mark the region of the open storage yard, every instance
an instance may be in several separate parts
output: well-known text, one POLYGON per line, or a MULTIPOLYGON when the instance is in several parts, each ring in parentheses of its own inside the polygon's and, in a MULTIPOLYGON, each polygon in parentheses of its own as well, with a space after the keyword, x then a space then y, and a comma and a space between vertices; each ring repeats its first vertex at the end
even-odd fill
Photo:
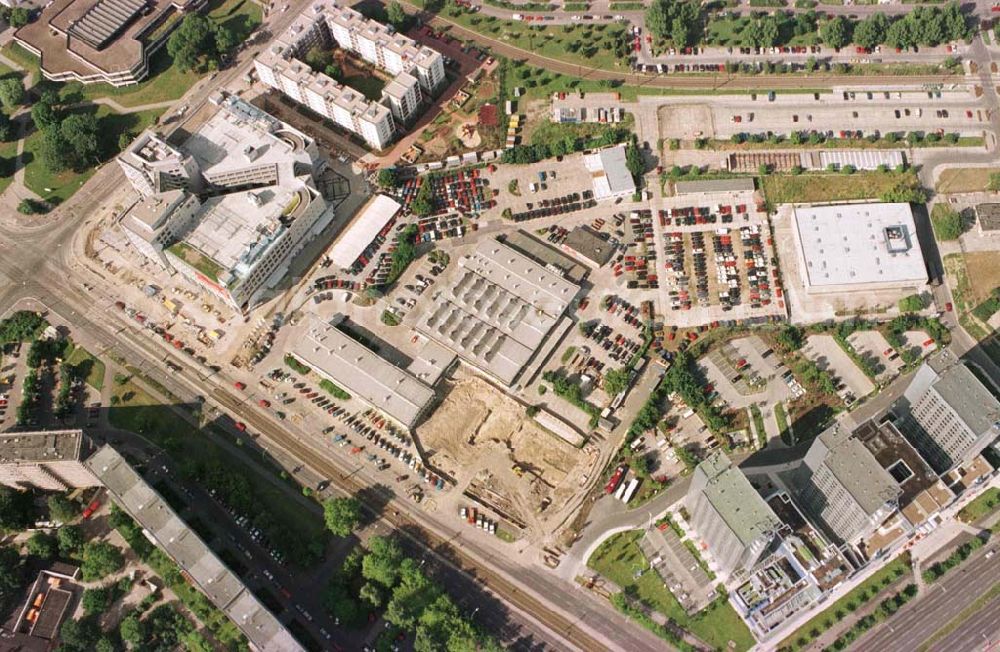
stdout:
POLYGON ((526 415, 524 407, 477 376, 458 378, 447 391, 441 404, 431 417, 417 429, 417 437, 423 450, 427 451, 429 464, 454 478, 458 487, 469 497, 476 496, 481 505, 487 506, 504 520, 534 539, 542 537, 561 524, 576 504, 581 486, 595 473, 596 450, 588 446, 577 449, 543 428, 526 415))

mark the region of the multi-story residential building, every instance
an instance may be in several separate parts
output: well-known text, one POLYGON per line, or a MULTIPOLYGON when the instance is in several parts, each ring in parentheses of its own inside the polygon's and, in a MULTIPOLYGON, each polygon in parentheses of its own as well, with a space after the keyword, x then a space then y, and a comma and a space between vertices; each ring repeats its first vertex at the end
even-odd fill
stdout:
POLYGON ((686 507, 690 515, 690 523, 698 538, 706 543, 712 556, 727 574, 750 570, 781 541, 779 535, 784 525, 771 508, 752 486, 743 473, 722 453, 715 453, 700 464, 695 470, 685 500, 686 507))
POLYGON ((63 492, 76 488, 96 486, 100 483, 83 462, 93 451, 92 445, 80 429, 9 433, 0 434, 0 484, 20 490, 32 489, 63 492))
POLYGON ((425 98, 435 95, 445 80, 443 56, 435 50, 416 44, 412 39, 394 32, 392 28, 367 19, 351 8, 339 6, 334 0, 319 0, 309 6, 283 34, 255 59, 256 70, 262 82, 363 138, 373 148, 382 149, 392 142, 399 124, 411 121, 416 115, 425 98), (334 44, 396 77, 386 87, 379 102, 370 101, 357 91, 343 86, 322 72, 314 71, 301 60, 314 47, 330 47, 334 44))
POLYGON ((869 536, 897 510, 901 490, 888 471, 882 466, 860 440, 852 436, 847 429, 835 424, 817 437, 807 452, 802 464, 796 469, 793 489, 806 514, 832 538, 840 543, 853 544, 869 536))
POLYGON ((967 366, 947 351, 923 364, 914 377, 901 400, 893 407, 893 412, 898 416, 900 429, 937 473, 944 474, 977 456, 1000 435, 1000 403, 967 366))

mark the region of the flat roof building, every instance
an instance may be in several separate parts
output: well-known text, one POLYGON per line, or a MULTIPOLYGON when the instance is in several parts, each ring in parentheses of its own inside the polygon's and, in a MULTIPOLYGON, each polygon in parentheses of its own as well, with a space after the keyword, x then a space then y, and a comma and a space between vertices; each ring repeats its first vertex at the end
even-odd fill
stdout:
POLYGON ((675 191, 677 195, 704 193, 735 192, 752 192, 756 189, 752 178, 734 178, 732 179, 713 179, 677 181, 675 184, 675 191))
POLYGON ((208 546, 114 448, 106 445, 95 452, 85 463, 113 497, 122 509, 138 522, 147 536, 171 558, 216 607, 223 611, 249 640, 251 648, 262 651, 297 652, 305 650, 284 626, 253 594, 240 579, 215 554, 208 546))
POLYGON ((899 428, 937 474, 944 474, 977 456, 1000 436, 1000 404, 993 394, 971 371, 968 367, 946 351, 924 363, 914 376, 903 396, 892 409, 899 418, 899 428))
POLYGON ((685 500, 692 528, 708 547, 713 557, 727 574, 750 570, 765 555, 777 545, 783 524, 767 503, 756 491, 739 468, 734 466, 725 454, 718 452, 705 459, 695 470, 685 500))
POLYGON ((563 249, 568 251, 595 267, 600 268, 609 262, 614 254, 615 248, 605 239, 585 225, 576 227, 569 232, 561 245, 563 249))
POLYGON ((136 84, 149 75, 149 58, 165 44, 173 30, 181 23, 179 16, 184 13, 198 11, 205 5, 205 0, 55 0, 44 6, 39 18, 18 29, 13 36, 17 43, 39 57, 42 76, 56 82, 105 83, 118 87, 136 84))
POLYGON ((76 488, 96 486, 100 483, 82 462, 92 451, 92 444, 80 429, 60 430, 7 433, 0 434, 0 484, 19 490, 33 489, 63 492, 76 488))
POLYGON ((362 344, 338 327, 346 318, 342 315, 335 315, 328 323, 314 316, 307 318, 305 331, 295 344, 291 352, 294 356, 329 380, 407 429, 413 429, 435 401, 435 392, 433 388, 405 369, 398 367, 362 344))
POLYGON ((463 360, 504 385, 514 385, 551 336, 558 339, 570 325, 562 316, 580 287, 502 242, 490 239, 481 242, 473 254, 460 259, 448 280, 442 282, 432 296, 426 313, 416 326, 417 330, 452 350, 463 360))
POLYGON ((180 149, 173 148, 151 133, 144 133, 118 160, 142 198, 126 210, 119 221, 128 240, 145 256, 165 268, 176 270, 193 283, 244 313, 265 299, 286 275, 296 255, 331 222, 334 212, 314 184, 313 177, 324 169, 314 140, 233 95, 212 98, 221 109, 185 141, 180 149))
POLYGON ((580 285, 589 273, 589 269, 574 257, 558 249, 554 248, 540 239, 522 229, 510 232, 497 237, 498 241, 502 242, 527 257, 545 266, 556 269, 563 277, 576 284, 580 285))
POLYGON ((852 437, 849 431, 836 424, 819 435, 810 447, 802 463, 794 472, 794 488, 796 495, 806 514, 832 539, 840 543, 854 544, 869 536, 898 509, 901 490, 895 480, 858 438, 852 437))
POLYGON ((636 193, 636 187, 635 182, 626 164, 626 148, 625 144, 621 144, 600 150, 594 153, 584 155, 584 165, 591 176, 595 199, 599 201, 614 199, 621 197, 630 197, 636 193))
POLYGON ((329 256, 333 264, 342 269, 350 269, 383 229, 393 220, 401 208, 399 203, 387 195, 379 194, 372 198, 352 221, 350 225, 341 233, 330 251, 329 256))
POLYGON ((808 293, 822 293, 917 288, 927 284, 928 275, 918 239, 911 209, 909 203, 874 203, 870 204, 842 204, 818 206, 797 206, 794 210, 795 231, 802 281, 808 293))
POLYGON ((1000 235, 1000 203, 980 203, 975 206, 975 211, 977 227, 981 235, 1000 235))
POLYGON ((255 68, 262 82, 361 137, 373 148, 383 149, 395 138, 398 124, 410 122, 415 118, 425 99, 437 93, 445 82, 444 59, 440 53, 396 32, 393 28, 366 18, 352 8, 339 6, 334 0, 313 0, 285 32, 277 37, 265 51, 255 58, 255 68), (313 47, 328 48, 335 45, 396 77, 384 88, 379 102, 370 101, 354 89, 343 86, 322 72, 313 71, 302 59, 313 47))

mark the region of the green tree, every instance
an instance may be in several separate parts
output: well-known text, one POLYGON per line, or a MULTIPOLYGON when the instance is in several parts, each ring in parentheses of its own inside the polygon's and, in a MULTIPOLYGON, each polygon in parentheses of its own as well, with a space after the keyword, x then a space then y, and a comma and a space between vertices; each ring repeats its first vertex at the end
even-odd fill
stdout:
POLYGON ((16 29, 24 26, 28 24, 30 20, 30 12, 27 8, 21 7, 15 7, 10 11, 9 21, 10 25, 16 29))
POLYGON ((905 313, 914 312, 918 312, 924 308, 925 304, 923 298, 919 295, 915 294, 913 295, 909 295, 899 300, 899 311, 905 313))
POLYGON ((401 564, 399 581, 387 606, 385 616, 386 620, 404 629, 411 630, 416 626, 417 621, 423 613, 442 593, 441 589, 425 575, 413 559, 406 558, 401 564))
POLYGON ((864 48, 871 49, 885 41, 889 26, 889 22, 885 15, 881 13, 875 13, 858 23, 854 30, 853 38, 855 43, 864 48))
POLYGON ((390 590, 394 587, 398 579, 403 558, 403 554, 400 544, 395 539, 379 536, 373 536, 368 543, 368 551, 362 561, 362 576, 366 579, 376 582, 390 590))
POLYGON ((76 168, 82 168, 97 163, 99 151, 98 130, 98 123, 96 117, 90 113, 77 113, 69 116, 62 120, 59 130, 63 140, 70 149, 76 168))
POLYGON ((32 497, 30 493, 25 491, 18 491, 5 486, 0 486, 0 530, 11 531, 24 529, 34 521, 35 517, 32 497))
POLYGON ((420 187, 410 206, 413 213, 419 217, 426 217, 433 213, 434 209, 432 199, 433 197, 431 183, 429 179, 425 177, 422 182, 420 187))
POLYGON ((68 620, 64 622, 59 631, 60 645, 60 652, 91 652, 102 634, 96 618, 89 616, 77 620, 68 620))
POLYGON ((36 531, 28 540, 26 545, 28 553, 46 560, 50 560, 56 556, 58 552, 58 542, 56 537, 41 531, 36 531))
POLYGON ((381 607, 384 601, 384 589, 378 584, 374 582, 367 582, 359 589, 359 598, 373 607, 381 607))
POLYGON ((121 620, 118 631, 122 641, 128 643, 134 647, 139 646, 146 638, 143 624, 136 611, 132 611, 121 620))
POLYGON ((20 595, 23 575, 23 568, 22 559, 16 550, 7 546, 1 546, 0 551, 0 604, 9 605, 11 600, 20 595))
POLYGON ((961 215, 950 206, 943 203, 937 203, 933 208, 931 214, 931 219, 934 232, 938 240, 946 241, 958 239, 962 233, 962 222, 961 215))
POLYGON ((904 18, 893 21, 888 27, 884 41, 889 47, 903 49, 907 49, 913 46, 915 42, 913 30, 910 22, 904 18))
POLYGON ((58 126, 59 118, 52 105, 39 99, 31 108, 31 116, 36 129, 43 131, 49 128, 58 126))
POLYGON ((638 148, 637 144, 634 139, 626 147, 625 156, 626 154, 626 167, 638 185, 641 181, 644 170, 644 165, 642 155, 638 148))
POLYGON ((80 511, 77 504, 69 499, 65 494, 60 493, 49 496, 47 503, 51 519, 60 523, 69 523, 75 520, 80 515, 80 511))
POLYGON ((124 567, 124 558, 120 549, 109 543, 101 541, 91 541, 84 545, 83 552, 83 560, 81 566, 82 577, 86 581, 93 581, 98 580, 124 567))
POLYGON ((324 510, 324 520, 327 528, 337 536, 346 537, 350 535, 361 521, 361 506, 360 501, 353 497, 327 499, 323 504, 324 510))
POLYGON ((220 24, 215 26, 213 34, 215 55, 220 56, 228 53, 234 50, 239 45, 240 41, 239 37, 234 30, 228 27, 224 24, 220 24))
POLYGON ((379 171, 377 177, 377 183, 381 189, 390 189, 395 187, 398 182, 398 176, 396 168, 384 168, 379 171))
POLYGON ((323 595, 323 604, 325 609, 338 620, 341 625, 354 625, 360 622, 363 612, 362 607, 358 602, 342 584, 334 579, 327 587, 323 595))
POLYGON ((409 18, 400 3, 395 0, 389 4, 386 11, 388 22, 394 26, 397 31, 405 31, 409 22, 409 18))
POLYGON ((324 70, 334 62, 332 52, 328 49, 318 46, 314 46, 306 52, 304 60, 309 66, 315 70, 324 70))
POLYGON ((181 71, 202 69, 206 61, 215 56, 215 36, 212 25, 206 17, 198 13, 190 13, 185 16, 180 25, 171 35, 167 43, 167 51, 181 71))
POLYGON ((841 48, 848 44, 851 40, 851 36, 850 23, 843 16, 838 16, 833 19, 827 21, 820 27, 820 37, 827 46, 837 49, 841 48))
POLYGON ((68 525, 60 528, 57 532, 57 537, 60 553, 65 556, 69 556, 72 553, 76 552, 83 544, 84 539, 82 530, 79 526, 73 525, 68 525))
POLYGON ((103 612, 110 604, 112 595, 110 590, 106 587, 85 588, 82 597, 81 602, 85 615, 97 614, 103 612))
POLYGON ((21 79, 17 77, 8 77, 0 80, 0 100, 5 108, 11 109, 15 108, 23 102, 25 98, 25 91, 23 83, 21 79))
POLYGON ((627 388, 629 379, 629 371, 625 368, 619 369, 611 369, 604 374, 603 385, 603 389, 607 395, 613 397, 619 394, 627 388))
POLYGON ((5 142, 10 140, 13 134, 13 126, 9 117, 6 113, 0 112, 0 140, 5 142))

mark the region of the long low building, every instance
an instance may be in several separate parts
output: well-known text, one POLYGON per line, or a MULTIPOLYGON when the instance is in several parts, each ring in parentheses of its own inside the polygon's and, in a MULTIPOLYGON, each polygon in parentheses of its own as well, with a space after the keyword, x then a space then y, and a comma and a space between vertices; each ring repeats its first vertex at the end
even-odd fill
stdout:
POLYGON ((345 270, 351 268, 376 237, 390 222, 399 212, 401 205, 393 199, 385 195, 379 194, 369 201, 360 213, 340 236, 330 251, 329 257, 333 264, 345 270))
POLYGON ((338 327, 346 318, 337 314, 329 323, 313 316, 309 317, 305 331, 292 350, 293 355, 321 375, 407 429, 414 428, 434 402, 435 390, 410 372, 393 364, 362 344, 338 327))
POLYGON ((246 586, 215 554, 207 545, 113 447, 105 445, 88 458, 84 463, 124 510, 140 524, 144 533, 164 551, 215 605, 231 619, 248 639, 252 648, 264 652, 297 652, 305 650, 281 623, 254 595, 246 586))
POLYGON ((562 316, 579 289, 577 285, 504 243, 491 239, 482 242, 474 253, 459 260, 453 273, 431 297, 432 303, 416 327, 419 331, 455 352, 459 357, 504 385, 512 386, 553 336, 566 331, 568 320, 562 316))

